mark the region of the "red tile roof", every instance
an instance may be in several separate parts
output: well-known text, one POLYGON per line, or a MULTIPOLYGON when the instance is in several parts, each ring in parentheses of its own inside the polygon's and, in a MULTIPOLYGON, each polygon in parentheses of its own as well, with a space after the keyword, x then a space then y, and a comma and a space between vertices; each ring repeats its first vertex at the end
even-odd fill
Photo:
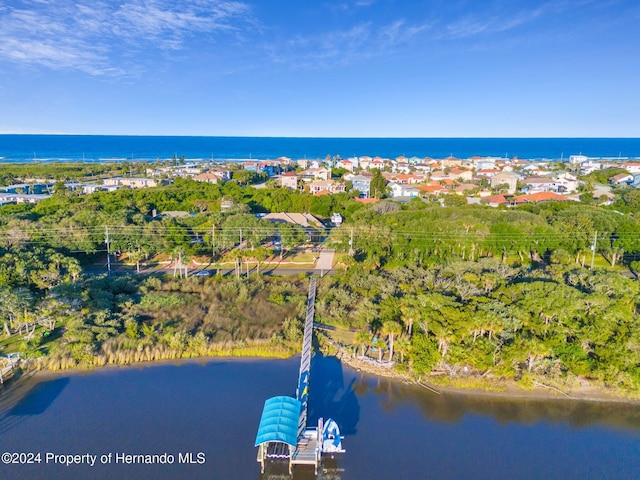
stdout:
POLYGON ((552 192, 539 192, 531 194, 524 195, 517 197, 517 202, 532 202, 534 203, 548 201, 572 201, 564 195, 557 194, 552 192))

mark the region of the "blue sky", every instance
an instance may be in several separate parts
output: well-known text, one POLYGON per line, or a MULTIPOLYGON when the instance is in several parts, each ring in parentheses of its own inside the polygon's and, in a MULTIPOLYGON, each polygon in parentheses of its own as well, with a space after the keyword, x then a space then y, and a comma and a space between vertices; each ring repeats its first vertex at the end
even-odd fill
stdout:
POLYGON ((77 133, 96 134, 415 137, 639 137, 640 133, 640 4, 635 0, 429 0, 268 0, 252 1, 200 0, 11 0, 0 2, 0 133, 77 133))

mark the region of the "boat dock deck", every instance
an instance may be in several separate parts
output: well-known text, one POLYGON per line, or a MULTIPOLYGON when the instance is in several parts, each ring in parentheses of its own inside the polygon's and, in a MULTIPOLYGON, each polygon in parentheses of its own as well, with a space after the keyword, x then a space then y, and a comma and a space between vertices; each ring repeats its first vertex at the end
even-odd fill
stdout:
POLYGON ((308 465, 314 465, 317 473, 317 468, 320 457, 320 446, 318 440, 318 432, 314 429, 307 429, 298 440, 298 443, 295 451, 292 456, 291 461, 292 464, 308 465))
POLYGON ((266 400, 256 438, 255 445, 258 449, 257 459, 261 466, 261 472, 265 473, 265 463, 266 459, 279 460, 288 460, 290 475, 294 465, 313 465, 317 476, 323 453, 323 419, 319 419, 317 427, 307 427, 310 380, 311 372, 311 359, 313 352, 312 340, 314 323, 316 287, 316 277, 311 277, 309 286, 299 374, 295 398, 286 396, 273 397, 266 400))

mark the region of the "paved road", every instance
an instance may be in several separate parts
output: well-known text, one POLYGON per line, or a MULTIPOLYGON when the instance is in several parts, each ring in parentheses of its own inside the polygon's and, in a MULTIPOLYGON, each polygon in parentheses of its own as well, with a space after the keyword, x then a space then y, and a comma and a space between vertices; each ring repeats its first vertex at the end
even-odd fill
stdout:
MULTIPOLYGON (((332 274, 333 270, 323 270, 315 268, 279 268, 276 266, 267 266, 263 265, 260 269, 260 274, 271 275, 297 275, 301 273, 308 274, 332 274)), ((147 275, 173 275, 173 268, 157 267, 140 268, 140 274, 147 275)), ((116 276, 128 274, 135 274, 137 269, 133 266, 118 264, 112 265, 112 275, 116 276)), ((92 275, 98 275, 106 273, 106 266, 102 267, 97 265, 92 266, 84 269, 84 273, 92 275)), ((208 270, 212 276, 219 272, 211 266, 202 266, 202 269, 198 268, 189 268, 189 276, 193 276, 200 270, 208 270)), ((222 275, 234 275, 234 268, 221 268, 219 273, 222 275)), ((257 273, 255 265, 249 270, 250 275, 254 275, 257 273)), ((245 266, 241 272, 244 277, 247 274, 245 266)))
POLYGON ((319 255, 319 258, 316 264, 315 269, 316 273, 318 272, 322 273, 326 273, 330 272, 333 268, 333 262, 335 250, 322 250, 319 255))

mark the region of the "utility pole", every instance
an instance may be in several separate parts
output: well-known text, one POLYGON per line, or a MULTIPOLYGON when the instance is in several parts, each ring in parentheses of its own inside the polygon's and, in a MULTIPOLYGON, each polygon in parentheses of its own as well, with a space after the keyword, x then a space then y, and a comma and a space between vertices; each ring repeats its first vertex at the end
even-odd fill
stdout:
POLYGON ((107 225, 105 228, 105 240, 107 252, 107 262, 108 274, 110 277, 111 273, 111 269, 110 252, 110 248, 109 229, 107 225))
POLYGON ((353 256, 353 226, 350 231, 349 250, 349 256, 353 256))
POLYGON ((239 228, 240 244, 240 249, 242 246, 243 239, 242 236, 242 228, 239 228))
POLYGON ((594 240, 593 244, 591 248, 592 250, 591 269, 592 271, 594 268, 595 254, 596 250, 597 240, 597 230, 594 234, 594 240))

